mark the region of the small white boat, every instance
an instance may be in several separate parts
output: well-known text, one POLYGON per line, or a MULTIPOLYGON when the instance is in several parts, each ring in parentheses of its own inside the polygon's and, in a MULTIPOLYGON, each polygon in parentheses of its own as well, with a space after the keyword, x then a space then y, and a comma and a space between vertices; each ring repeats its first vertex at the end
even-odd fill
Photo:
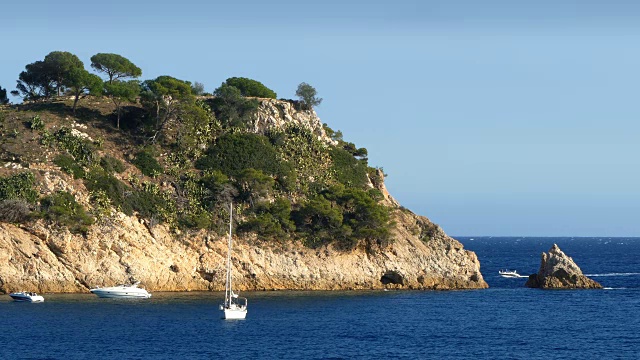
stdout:
POLYGON ((43 302, 44 300, 43 296, 39 295, 34 292, 26 292, 22 291, 24 292, 18 292, 9 294, 11 298, 12 298, 16 301, 23 302, 43 302))
POLYGON ((108 287, 102 288, 98 287, 90 290, 90 292, 96 295, 101 298, 149 298, 152 296, 146 289, 138 287, 139 281, 131 285, 119 285, 112 287, 108 287))
POLYGON ((510 270, 506 269, 504 270, 499 270, 499 274, 503 277, 510 278, 519 278, 522 276, 518 274, 516 270, 510 270))
POLYGON ((230 220, 228 245, 227 268, 226 274, 225 297, 224 303, 220 305, 220 310, 223 311, 223 319, 245 319, 247 314, 247 299, 240 297, 232 291, 231 257, 232 247, 232 212, 233 206, 230 202, 230 220))

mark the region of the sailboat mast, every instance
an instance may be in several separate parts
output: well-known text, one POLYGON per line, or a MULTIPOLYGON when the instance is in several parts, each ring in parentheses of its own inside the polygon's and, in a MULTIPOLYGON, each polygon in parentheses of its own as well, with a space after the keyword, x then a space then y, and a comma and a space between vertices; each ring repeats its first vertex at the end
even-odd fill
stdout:
POLYGON ((230 307, 232 299, 232 287, 231 266, 231 262, 232 240, 232 227, 233 205, 231 200, 230 202, 230 210, 229 233, 228 245, 227 268, 227 273, 225 295, 225 303, 227 307, 230 307))

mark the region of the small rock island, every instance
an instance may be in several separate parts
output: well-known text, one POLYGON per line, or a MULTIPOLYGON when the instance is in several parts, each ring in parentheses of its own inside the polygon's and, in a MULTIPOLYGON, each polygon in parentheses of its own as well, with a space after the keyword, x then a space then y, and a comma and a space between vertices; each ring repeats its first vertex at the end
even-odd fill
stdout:
POLYGON ((575 262, 560 249, 556 243, 551 248, 548 253, 542 253, 541 258, 541 264, 537 274, 531 274, 525 285, 531 288, 554 289, 601 289, 602 285, 595 281, 585 276, 575 262))

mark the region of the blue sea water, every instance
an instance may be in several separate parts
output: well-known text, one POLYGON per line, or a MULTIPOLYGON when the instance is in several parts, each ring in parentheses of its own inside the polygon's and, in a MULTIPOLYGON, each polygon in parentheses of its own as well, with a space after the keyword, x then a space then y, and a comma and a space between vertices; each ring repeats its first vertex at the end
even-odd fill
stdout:
POLYGON ((218 309, 222 294, 202 292, 182 293, 154 293, 152 299, 127 301, 97 298, 90 294, 45 294, 46 302, 38 304, 14 303, 6 296, 0 296, 0 359, 214 359, 231 356, 237 359, 485 359, 640 359, 640 238, 458 238, 467 248, 476 252, 481 262, 483 275, 492 288, 486 290, 450 291, 268 292, 245 293, 250 300, 248 318, 241 321, 222 321, 218 309), (512 268, 523 274, 537 272, 541 253, 549 249, 554 242, 580 265, 584 272, 603 284, 608 290, 548 291, 524 288, 525 279, 507 279, 497 276, 500 268, 512 268))

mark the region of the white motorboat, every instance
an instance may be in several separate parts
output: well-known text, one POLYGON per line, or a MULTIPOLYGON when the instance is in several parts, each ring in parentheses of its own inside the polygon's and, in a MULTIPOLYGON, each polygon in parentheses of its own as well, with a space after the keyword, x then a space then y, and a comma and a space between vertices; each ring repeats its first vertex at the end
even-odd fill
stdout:
POLYGON ((519 278, 522 276, 518 274, 516 270, 510 270, 506 269, 504 270, 499 270, 499 274, 503 277, 510 278, 519 278))
POLYGON ((150 298, 151 294, 145 289, 138 286, 139 282, 137 282, 131 285, 119 285, 112 287, 108 287, 102 288, 98 287, 90 290, 90 292, 96 295, 101 298, 150 298))
POLYGON ((232 291, 231 257, 232 249, 232 212, 233 206, 230 202, 230 215, 229 234, 228 245, 227 268, 226 274, 225 297, 224 303, 220 305, 220 308, 223 312, 223 319, 245 319, 247 314, 247 299, 240 297, 232 291))
POLYGON ((43 302, 44 300, 43 296, 36 294, 38 293, 32 292, 26 292, 22 291, 24 292, 18 292, 9 294, 11 298, 12 298, 16 301, 23 302, 43 302))

